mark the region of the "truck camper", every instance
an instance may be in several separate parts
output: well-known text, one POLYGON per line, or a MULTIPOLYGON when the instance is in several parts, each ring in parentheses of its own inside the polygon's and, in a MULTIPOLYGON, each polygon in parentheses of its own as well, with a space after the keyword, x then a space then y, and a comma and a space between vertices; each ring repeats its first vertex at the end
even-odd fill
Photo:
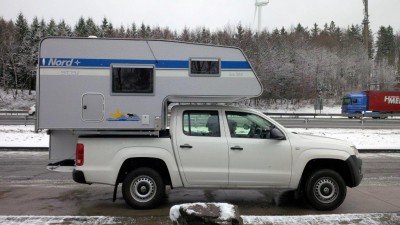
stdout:
POLYGON ((137 40, 78 38, 46 38, 41 42, 40 49, 37 107, 38 111, 36 129, 50 129, 51 139, 51 159, 58 160, 73 156, 71 150, 78 135, 82 133, 107 134, 142 133, 158 135, 158 131, 166 129, 167 119, 167 104, 175 102, 205 103, 232 102, 258 96, 263 92, 261 84, 247 59, 240 49, 229 47, 157 40, 137 40))
POLYGON ((37 88, 37 118, 36 129, 47 129, 50 136, 50 162, 48 169, 59 171, 66 165, 71 167, 73 181, 84 184, 106 184, 114 187, 113 201, 117 200, 118 186, 122 184, 121 192, 126 203, 132 207, 140 209, 154 208, 164 199, 166 186, 173 188, 250 188, 255 189, 270 188, 296 192, 304 196, 313 207, 320 210, 331 210, 340 206, 345 199, 347 188, 359 185, 363 176, 362 163, 357 149, 352 144, 339 140, 292 133, 272 119, 255 110, 232 107, 225 104, 259 96, 264 89, 246 57, 239 48, 159 40, 139 40, 84 38, 46 38, 41 42, 37 88))

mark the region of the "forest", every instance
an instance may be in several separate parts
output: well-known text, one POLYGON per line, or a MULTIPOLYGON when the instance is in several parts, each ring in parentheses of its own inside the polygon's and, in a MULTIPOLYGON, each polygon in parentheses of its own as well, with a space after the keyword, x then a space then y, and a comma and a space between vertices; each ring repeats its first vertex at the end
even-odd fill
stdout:
POLYGON ((211 32, 207 27, 199 27, 194 29, 184 28, 180 32, 172 30, 167 27, 150 26, 133 22, 128 26, 122 26, 116 27, 105 17, 100 24, 96 24, 92 18, 81 17, 75 25, 71 26, 64 21, 57 22, 52 19, 48 22, 43 19, 34 18, 30 24, 21 12, 16 19, 8 21, 0 17, 0 88, 16 97, 23 90, 31 90, 35 88, 35 84, 39 42, 43 38, 49 36, 86 37, 93 35, 102 38, 123 38, 176 40, 180 41, 233 46, 241 48, 246 54, 264 86, 264 93, 257 99, 269 103, 280 101, 290 101, 293 105, 300 101, 318 98, 329 99, 338 101, 345 92, 365 90, 400 90, 400 33, 395 33, 391 26, 382 26, 374 33, 368 29, 369 36, 368 43, 364 43, 364 26, 355 24, 344 28, 336 26, 334 21, 321 25, 315 23, 312 27, 305 27, 299 24, 289 28, 284 27, 258 33, 252 29, 238 24, 234 26, 227 26, 211 32))

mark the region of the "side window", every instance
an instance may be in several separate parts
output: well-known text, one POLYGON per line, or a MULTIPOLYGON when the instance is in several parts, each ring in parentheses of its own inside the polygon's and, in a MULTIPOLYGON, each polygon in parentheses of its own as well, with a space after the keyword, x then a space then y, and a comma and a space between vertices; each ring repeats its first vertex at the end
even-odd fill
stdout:
POLYGON ((267 139, 271 138, 271 134, 270 130, 274 127, 271 123, 259 116, 250 113, 238 112, 226 112, 226 115, 229 128, 231 137, 234 138, 250 138, 267 139))
POLYGON ((216 137, 220 137, 220 129, 218 111, 199 111, 191 110, 183 112, 183 134, 190 136, 203 136, 216 137))
POLYGON ((154 68, 150 66, 146 67, 147 66, 138 66, 140 67, 132 66, 112 66, 111 76, 112 78, 112 94, 154 94, 154 68))
POLYGON ((220 60, 218 59, 196 59, 192 58, 194 59, 190 59, 190 76, 203 76, 207 77, 214 76, 220 76, 220 60))

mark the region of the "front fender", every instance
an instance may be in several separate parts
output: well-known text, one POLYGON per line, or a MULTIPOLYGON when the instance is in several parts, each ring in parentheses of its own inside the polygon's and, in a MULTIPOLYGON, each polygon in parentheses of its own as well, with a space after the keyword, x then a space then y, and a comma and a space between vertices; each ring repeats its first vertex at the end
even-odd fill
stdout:
POLYGON ((343 161, 345 161, 350 157, 349 153, 343 150, 329 149, 309 149, 301 152, 294 152, 293 156, 292 177, 290 184, 290 188, 297 189, 299 185, 302 175, 306 166, 311 160, 320 159, 335 159, 343 161))

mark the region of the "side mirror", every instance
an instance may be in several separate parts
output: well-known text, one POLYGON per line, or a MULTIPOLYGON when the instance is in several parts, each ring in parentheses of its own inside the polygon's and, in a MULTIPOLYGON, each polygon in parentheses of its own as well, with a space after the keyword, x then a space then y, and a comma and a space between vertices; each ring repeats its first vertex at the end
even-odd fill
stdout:
POLYGON ((278 129, 274 126, 270 129, 270 138, 276 140, 286 140, 286 138, 284 134, 278 129))

